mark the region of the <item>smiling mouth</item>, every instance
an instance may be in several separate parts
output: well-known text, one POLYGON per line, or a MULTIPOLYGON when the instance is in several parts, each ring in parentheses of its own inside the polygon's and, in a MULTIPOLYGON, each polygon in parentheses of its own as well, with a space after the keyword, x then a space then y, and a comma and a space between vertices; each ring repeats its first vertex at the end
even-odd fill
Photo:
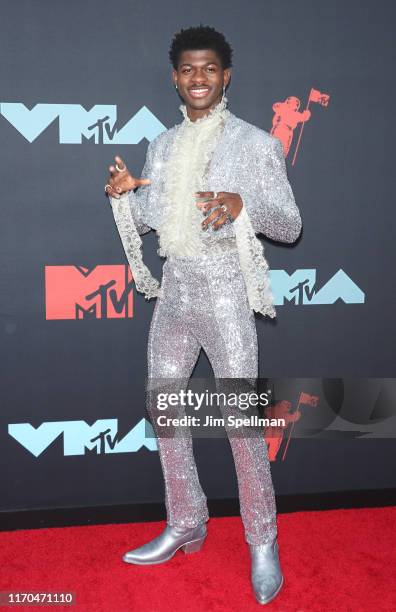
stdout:
POLYGON ((202 98, 209 94, 210 90, 209 88, 205 87, 199 87, 195 88, 191 88, 189 91, 190 96, 194 98, 202 98))

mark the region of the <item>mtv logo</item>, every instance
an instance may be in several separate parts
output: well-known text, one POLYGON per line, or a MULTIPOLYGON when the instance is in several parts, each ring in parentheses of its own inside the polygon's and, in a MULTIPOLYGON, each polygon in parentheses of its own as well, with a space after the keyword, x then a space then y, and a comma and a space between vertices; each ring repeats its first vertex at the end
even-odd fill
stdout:
POLYGON ((118 433, 118 419, 100 419, 89 425, 84 420, 72 421, 44 422, 36 428, 29 423, 8 424, 8 433, 35 457, 39 456, 57 440, 63 441, 63 456, 84 456, 86 451, 101 454, 110 454, 136 452, 145 447, 152 452, 158 449, 151 424, 143 418, 120 440, 118 433), (146 437, 146 430, 150 435, 146 437))
POLYGON ((133 286, 131 270, 128 265, 118 264, 120 265, 102 265, 96 266, 92 269, 82 266, 45 266, 45 308, 47 320, 57 320, 94 318, 98 319, 131 318, 133 314, 133 286))

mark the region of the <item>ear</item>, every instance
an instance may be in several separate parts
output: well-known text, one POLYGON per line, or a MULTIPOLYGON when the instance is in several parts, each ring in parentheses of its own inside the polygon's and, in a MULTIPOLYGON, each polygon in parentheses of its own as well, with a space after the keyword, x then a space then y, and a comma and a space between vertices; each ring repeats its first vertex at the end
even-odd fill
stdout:
POLYGON ((229 69, 225 69, 223 72, 224 77, 222 78, 224 79, 223 81, 226 87, 227 87, 230 81, 231 77, 231 70, 228 68, 229 69))
POLYGON ((177 82, 177 71, 174 69, 172 69, 172 80, 174 86, 177 82))

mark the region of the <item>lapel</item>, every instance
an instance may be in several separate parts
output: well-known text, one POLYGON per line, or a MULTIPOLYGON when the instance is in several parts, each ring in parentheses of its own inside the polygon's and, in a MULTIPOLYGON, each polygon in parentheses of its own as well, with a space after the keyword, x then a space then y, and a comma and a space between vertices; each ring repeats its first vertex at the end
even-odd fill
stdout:
POLYGON ((234 115, 231 112, 227 119, 222 133, 213 154, 209 169, 204 181, 205 185, 205 190, 226 191, 232 191, 231 187, 234 183, 235 170, 231 161, 233 156, 232 151, 237 145, 239 132, 240 134, 241 126, 239 119, 234 115))

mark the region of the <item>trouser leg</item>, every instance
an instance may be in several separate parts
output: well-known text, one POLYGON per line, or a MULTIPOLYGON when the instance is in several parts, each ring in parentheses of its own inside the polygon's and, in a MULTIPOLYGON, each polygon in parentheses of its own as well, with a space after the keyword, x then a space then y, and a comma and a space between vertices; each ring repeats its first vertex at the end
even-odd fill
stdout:
MULTIPOLYGON (((245 539, 250 544, 265 544, 277 536, 276 511, 276 503, 266 442, 258 432, 253 433, 251 426, 243 426, 239 428, 237 434, 232 426, 225 425, 231 446, 237 475, 241 515, 245 531, 245 539)), ((222 411, 225 420, 228 412, 234 414, 236 410, 229 410, 225 406, 222 411)))
MULTIPOLYGON (((159 413, 155 405, 158 390, 178 393, 181 388, 185 389, 199 355, 200 346, 197 340, 189 330, 178 307, 177 294, 172 292, 178 288, 173 288, 165 270, 162 285, 168 297, 163 300, 158 299, 154 311, 149 333, 148 350, 148 374, 147 407, 157 438, 157 443, 165 484, 165 500, 168 525, 176 527, 194 527, 209 519, 206 497, 199 482, 193 451, 191 432, 188 427, 176 427, 170 437, 166 437, 170 432, 164 433, 164 429, 157 427, 155 423, 159 413)), ((164 410, 165 416, 181 417, 186 413, 181 405, 171 410, 164 410)))
MULTIPOLYGON (((212 366, 217 383, 221 386, 221 378, 242 378, 252 383, 258 377, 258 349, 256 325, 253 313, 249 308, 245 285, 236 258, 231 257, 218 267, 217 271, 208 274, 208 290, 207 301, 209 312, 201 331, 201 336, 198 336, 212 366)), ((241 515, 244 524, 246 541, 251 544, 264 544, 276 537, 277 533, 275 498, 267 446, 261 431, 245 426, 236 430, 231 426, 225 425, 231 446, 237 475, 241 515)), ((238 408, 219 405, 226 423, 228 415, 239 411, 239 416, 244 416, 238 408)))

